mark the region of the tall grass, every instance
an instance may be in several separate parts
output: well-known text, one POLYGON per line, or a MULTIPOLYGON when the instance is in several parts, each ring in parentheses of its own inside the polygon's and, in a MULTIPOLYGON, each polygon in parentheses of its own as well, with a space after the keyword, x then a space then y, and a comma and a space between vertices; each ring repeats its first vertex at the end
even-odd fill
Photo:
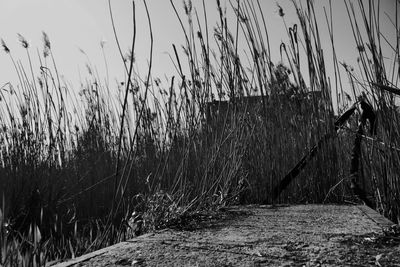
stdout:
POLYGON ((381 33, 381 17, 380 3, 372 1, 359 1, 356 6, 350 2, 345 2, 354 37, 355 43, 359 53, 357 57, 361 78, 354 77, 349 68, 346 69, 349 75, 351 84, 368 102, 372 104, 376 114, 376 125, 370 125, 372 131, 361 135, 363 139, 360 172, 364 181, 370 185, 378 209, 391 219, 398 222, 400 217, 399 212, 400 195, 398 174, 399 168, 399 134, 398 127, 399 113, 393 90, 397 89, 399 64, 396 60, 389 63, 385 58, 383 46, 389 46, 394 59, 399 56, 398 45, 398 34, 397 27, 398 7, 397 1, 394 5, 395 18, 387 18, 388 24, 392 24, 396 39, 393 44, 388 37, 381 33), (356 14, 361 14, 359 20, 356 14))
MULTIPOLYGON (((93 65, 87 64, 87 75, 78 92, 61 79, 48 35, 43 34, 44 50, 36 58, 41 68, 35 69, 29 43, 20 35, 21 46, 26 50, 28 65, 14 59, 11 49, 2 41, 3 51, 8 54, 19 79, 17 87, 7 83, 1 88, 0 123, 1 156, 0 183, 3 198, 0 216, 1 265, 42 265, 48 261, 72 257, 131 237, 142 232, 169 226, 194 211, 215 209, 232 204, 283 202, 287 203, 354 202, 364 201, 377 208, 392 220, 399 220, 398 151, 397 111, 393 95, 397 82, 397 61, 387 76, 380 47, 379 8, 370 0, 368 13, 361 2, 357 3, 363 17, 361 25, 352 2, 346 2, 357 45, 363 77, 358 79, 349 68, 345 68, 357 102, 342 115, 349 106, 342 96, 346 93, 341 87, 331 88, 319 34, 319 23, 312 1, 293 2, 300 24, 287 26, 283 9, 278 8, 286 29, 288 42, 281 44, 281 62, 272 62, 268 30, 259 1, 243 1, 230 4, 237 19, 231 26, 220 1, 215 1, 220 21, 211 29, 208 23, 205 0, 197 11, 190 1, 184 3, 183 12, 171 1, 186 40, 181 49, 173 43, 173 61, 178 74, 166 82, 152 76, 152 50, 149 55, 150 65, 145 79, 134 75, 134 61, 136 21, 132 21, 133 37, 130 58, 120 57, 126 68, 126 81, 113 85, 98 76, 93 65), (377 118, 374 125, 365 110, 366 103, 377 118), (334 115, 333 93, 341 118, 334 115), (303 69, 301 62, 307 62, 307 70, 303 69), (367 33, 360 33, 362 24, 367 33), (369 49, 360 49, 369 42, 369 49)), ((333 57, 336 85, 342 83, 335 52, 333 57)), ((326 15, 333 50, 335 41, 331 16, 326 15)), ((151 12, 146 6, 152 47, 151 12)), ((137 11, 133 3, 133 15, 137 11)))

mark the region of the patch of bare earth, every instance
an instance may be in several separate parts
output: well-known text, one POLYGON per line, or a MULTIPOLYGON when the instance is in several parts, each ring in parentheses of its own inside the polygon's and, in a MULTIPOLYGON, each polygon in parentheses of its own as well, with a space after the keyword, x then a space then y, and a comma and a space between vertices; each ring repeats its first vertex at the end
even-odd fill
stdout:
POLYGON ((275 206, 250 206, 229 208, 227 211, 207 217, 199 218, 201 224, 189 220, 176 225, 175 229, 162 230, 154 233, 144 235, 129 241, 118 244, 114 246, 59 265, 60 266, 102 266, 110 265, 119 266, 304 266, 400 266, 400 238, 394 233, 390 233, 389 228, 386 233, 382 230, 389 227, 391 223, 368 208, 356 206, 319 205, 275 206), (194 224, 195 228, 189 225, 194 224))

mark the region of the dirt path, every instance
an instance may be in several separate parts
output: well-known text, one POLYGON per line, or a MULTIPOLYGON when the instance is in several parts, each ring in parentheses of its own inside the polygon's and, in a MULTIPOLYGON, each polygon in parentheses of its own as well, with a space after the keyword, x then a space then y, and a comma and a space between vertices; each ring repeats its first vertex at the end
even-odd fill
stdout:
POLYGON ((235 207, 229 209, 229 214, 237 214, 224 220, 211 223, 207 227, 193 231, 165 230, 145 235, 58 265, 59 266, 400 266, 400 242, 399 237, 384 235, 383 229, 393 224, 374 211, 364 206, 304 205, 282 207, 257 206, 235 207))

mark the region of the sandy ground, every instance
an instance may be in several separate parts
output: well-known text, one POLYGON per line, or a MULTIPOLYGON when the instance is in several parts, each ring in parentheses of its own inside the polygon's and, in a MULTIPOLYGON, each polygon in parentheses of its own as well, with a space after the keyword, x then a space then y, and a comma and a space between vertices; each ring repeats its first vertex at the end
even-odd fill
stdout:
MULTIPOLYGON (((400 237, 395 234, 391 235, 388 227, 393 224, 368 207, 362 206, 308 205, 274 207, 268 206, 254 206, 232 207, 221 213, 221 220, 212 220, 190 230, 178 230, 168 229, 145 235, 60 264, 57 266, 400 266, 400 237)), ((192 227, 182 227, 188 229, 192 227)))

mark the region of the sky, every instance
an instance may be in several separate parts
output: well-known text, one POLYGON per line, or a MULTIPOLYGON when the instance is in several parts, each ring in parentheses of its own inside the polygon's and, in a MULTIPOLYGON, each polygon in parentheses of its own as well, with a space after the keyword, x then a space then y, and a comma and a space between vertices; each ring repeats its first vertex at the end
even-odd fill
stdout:
MULTIPOLYGON (((112 28, 108 5, 108 0, 0 0, 0 38, 4 40, 16 59, 21 59, 24 66, 28 66, 26 52, 21 46, 18 40, 17 33, 23 35, 30 43, 30 48, 34 69, 40 69, 36 54, 36 49, 42 50, 43 46, 42 37, 42 30, 48 34, 59 72, 70 82, 78 87, 80 77, 84 77, 87 72, 85 65, 88 61, 95 67, 100 77, 106 77, 106 69, 100 43, 104 43, 104 51, 108 66, 108 73, 111 81, 121 81, 125 78, 123 64, 118 52, 112 28)), ((154 46, 153 77, 159 77, 177 75, 172 62, 168 54, 173 55, 172 43, 179 48, 184 44, 184 36, 169 0, 147 0, 151 20, 154 39, 154 46)), ((279 53, 279 46, 282 41, 287 42, 287 36, 282 19, 279 15, 278 4, 282 7, 285 13, 285 19, 288 26, 298 23, 292 3, 288 0, 260 0, 270 36, 273 61, 278 62, 280 58, 279 53)), ((354 65, 356 64, 357 53, 343 0, 332 0, 335 41, 336 49, 339 61, 354 65)), ((147 71, 150 44, 148 24, 144 6, 142 1, 135 1, 136 5, 137 38, 135 52, 135 56, 139 74, 144 77, 147 71)), ((130 49, 133 29, 132 24, 132 1, 126 0, 111 0, 117 32, 124 54, 130 49)), ((328 68, 332 68, 329 42, 323 7, 328 8, 328 0, 320 0, 315 2, 323 46, 326 47, 325 56, 328 68)), ((8 82, 16 83, 17 77, 9 57, 4 52, 0 50, 0 86, 8 82)), ((214 26, 219 21, 215 1, 206 1, 209 27, 214 26)), ((394 18, 394 0, 382 0, 382 10, 394 18)), ((394 28, 390 25, 387 18, 383 16, 382 20, 387 22, 382 29, 390 37, 395 36, 394 28)), ((193 5, 202 13, 201 0, 193 0, 193 5)), ((183 13, 183 5, 181 0, 174 2, 179 11, 183 13)), ((229 6, 229 2, 222 0, 222 6, 229 6)), ((229 17, 232 17, 231 9, 227 8, 229 17)), ((389 50, 386 57, 390 58, 391 54, 389 50)), ((328 74, 333 72, 328 69, 328 74)))

